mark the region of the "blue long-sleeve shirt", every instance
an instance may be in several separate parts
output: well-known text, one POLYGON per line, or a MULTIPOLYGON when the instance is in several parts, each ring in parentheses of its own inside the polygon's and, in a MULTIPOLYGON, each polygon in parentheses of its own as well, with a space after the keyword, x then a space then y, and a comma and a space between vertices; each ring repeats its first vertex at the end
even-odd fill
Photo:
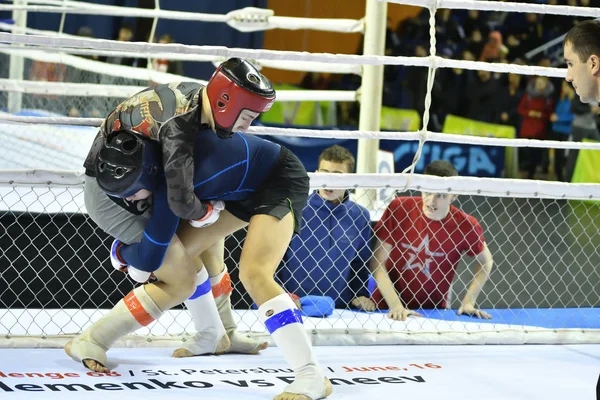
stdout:
MULTIPOLYGON (((237 201, 247 199, 266 178, 275 164, 281 149, 279 145, 254 136, 238 133, 230 139, 224 140, 217 137, 211 129, 198 132, 194 148, 194 192, 198 199, 205 200, 217 199, 227 201, 237 201)), ((154 194, 151 218, 147 222, 141 242, 122 246, 120 254, 127 264, 144 271, 153 272, 160 267, 169 244, 178 226, 180 219, 174 215, 169 206, 166 184, 163 180, 154 194)))
POLYGON ((346 198, 342 203, 336 205, 323 199, 315 192, 309 198, 307 206, 303 210, 303 224, 301 233, 293 238, 277 275, 286 290, 299 296, 313 295, 328 296, 335 300, 336 307, 347 307, 356 296, 368 296, 367 284, 369 273, 367 264, 371 255, 370 243, 372 236, 369 211, 346 198))
POLYGON ((565 134, 567 135, 571 133, 571 128, 574 115, 571 111, 571 100, 567 97, 563 97, 557 104, 554 112, 557 116, 558 120, 552 124, 552 130, 555 132, 565 134))

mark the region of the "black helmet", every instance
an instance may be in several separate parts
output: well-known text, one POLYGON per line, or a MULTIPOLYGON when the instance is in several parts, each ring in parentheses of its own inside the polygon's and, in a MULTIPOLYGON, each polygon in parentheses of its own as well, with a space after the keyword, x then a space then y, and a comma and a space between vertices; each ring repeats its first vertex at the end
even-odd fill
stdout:
POLYGON ((125 198, 132 196, 140 190, 145 189, 152 192, 156 190, 158 176, 162 172, 161 153, 159 144, 131 130, 120 130, 109 133, 99 152, 96 164, 96 177, 99 187, 110 196, 125 198))

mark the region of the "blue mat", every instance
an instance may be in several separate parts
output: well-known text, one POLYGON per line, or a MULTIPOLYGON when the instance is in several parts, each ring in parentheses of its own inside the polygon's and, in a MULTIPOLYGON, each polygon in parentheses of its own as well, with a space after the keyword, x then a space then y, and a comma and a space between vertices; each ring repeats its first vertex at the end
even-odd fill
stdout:
POLYGON ((525 325, 546 328, 591 328, 600 329, 600 308, 571 308, 549 309, 539 308, 541 309, 482 309, 492 316, 491 320, 480 319, 466 315, 456 316, 457 310, 416 310, 425 318, 453 321, 475 322, 479 323, 498 324, 525 325))

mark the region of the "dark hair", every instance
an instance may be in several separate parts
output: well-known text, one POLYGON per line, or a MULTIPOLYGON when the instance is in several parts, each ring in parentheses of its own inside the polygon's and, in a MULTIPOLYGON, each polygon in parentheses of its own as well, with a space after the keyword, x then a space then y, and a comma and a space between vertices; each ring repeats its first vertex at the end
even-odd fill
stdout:
POLYGON ((161 40, 165 41, 167 43, 174 43, 174 41, 173 37, 169 34, 164 34, 158 39, 159 41, 161 40))
POLYGON ((347 149, 341 146, 337 145, 333 145, 323 151, 320 155, 318 159, 319 165, 323 160, 338 163, 346 163, 350 172, 354 172, 355 163, 355 159, 352 153, 347 149))
POLYGON ((563 46, 567 43, 571 44, 573 51, 578 57, 581 62, 586 62, 590 56, 595 55, 600 56, 600 22, 593 20, 587 20, 576 25, 567 33, 563 41, 563 46))
POLYGON ((427 165, 424 170, 424 175, 432 175, 442 177, 447 177, 458 176, 458 172, 454 166, 450 163, 446 161, 442 160, 436 160, 427 165))
POLYGON ((94 36, 92 28, 88 26, 81 26, 78 30, 76 34, 78 36, 93 38, 94 36))
POLYGON ((133 24, 130 22, 124 22, 120 25, 119 30, 123 29, 131 31, 133 34, 134 29, 133 24))

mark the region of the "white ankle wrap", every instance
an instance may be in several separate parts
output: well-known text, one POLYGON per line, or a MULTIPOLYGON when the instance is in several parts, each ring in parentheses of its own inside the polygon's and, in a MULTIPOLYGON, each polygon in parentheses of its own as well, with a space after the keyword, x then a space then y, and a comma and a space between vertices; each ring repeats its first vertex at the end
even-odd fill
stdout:
POLYGON ((190 344, 185 346, 188 350, 197 355, 210 353, 214 353, 221 338, 226 332, 220 319, 218 311, 212 294, 210 282, 208 274, 204 267, 197 275, 197 287, 195 292, 189 299, 184 302, 192 317, 197 334, 190 344))

